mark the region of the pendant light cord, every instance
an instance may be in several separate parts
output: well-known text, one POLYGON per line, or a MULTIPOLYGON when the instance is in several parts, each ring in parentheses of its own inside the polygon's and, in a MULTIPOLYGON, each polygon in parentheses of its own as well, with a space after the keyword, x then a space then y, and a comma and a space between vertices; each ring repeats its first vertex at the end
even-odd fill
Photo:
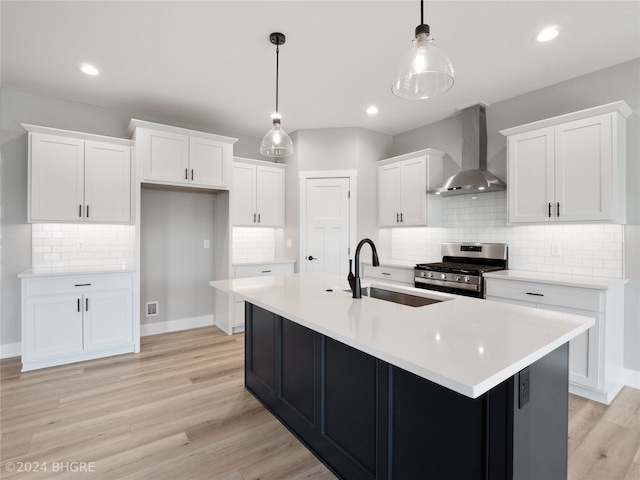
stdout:
POLYGON ((279 114, 278 103, 279 80, 279 45, 277 45, 276 48, 276 114, 279 114))
POLYGON ((421 0, 421 24, 424 24, 424 0, 421 0))

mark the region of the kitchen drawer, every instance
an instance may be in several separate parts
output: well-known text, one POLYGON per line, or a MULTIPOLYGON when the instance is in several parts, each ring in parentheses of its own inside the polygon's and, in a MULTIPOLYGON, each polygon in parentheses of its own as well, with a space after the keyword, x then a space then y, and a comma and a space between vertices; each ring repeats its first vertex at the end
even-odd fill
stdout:
POLYGON ((601 292, 599 290, 587 289, 520 281, 507 281, 490 278, 486 278, 486 296, 503 298, 543 305, 550 305, 596 312, 600 312, 603 308, 601 292))
POLYGON ((240 265, 234 266, 235 272, 234 278, 242 278, 262 276, 285 274, 294 273, 294 262, 289 263, 268 263, 262 264, 240 265))
POLYGON ((407 284, 414 285, 414 269, 409 267, 389 266, 382 265, 379 267, 374 267, 369 264, 362 264, 362 277, 368 279, 378 279, 386 281, 390 281, 407 284))
POLYGON ((53 295, 69 293, 82 293, 105 290, 128 289, 133 289, 133 276, 129 273, 123 273, 121 274, 70 275, 30 278, 25 280, 25 293, 27 297, 46 295, 53 295))

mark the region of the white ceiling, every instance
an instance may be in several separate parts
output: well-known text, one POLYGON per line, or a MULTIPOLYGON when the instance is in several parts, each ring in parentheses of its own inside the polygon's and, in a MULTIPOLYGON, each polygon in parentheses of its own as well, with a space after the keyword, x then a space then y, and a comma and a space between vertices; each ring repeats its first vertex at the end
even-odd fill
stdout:
POLYGON ((414 29, 420 22, 419 0, 365 1, 23 1, 1 0, 1 86, 129 112, 143 119, 162 119, 177 125, 199 123, 218 126, 223 131, 260 137, 268 130, 275 103, 275 48, 268 40, 270 32, 281 31, 288 38, 280 50, 280 110, 284 129, 290 133, 304 128, 361 127, 389 134, 396 134, 454 115, 457 108, 480 102, 490 104, 635 58, 640 57, 640 1, 425 1, 425 18, 438 45, 448 52, 455 70, 455 87, 439 98, 412 102, 392 96, 390 87, 400 55, 410 47, 414 29), (562 28, 559 38, 547 44, 535 44, 532 39, 539 29, 552 23, 562 28), (89 78, 77 69, 82 62, 95 63, 102 75, 89 78), (381 112, 373 118, 364 112, 373 103, 381 112))

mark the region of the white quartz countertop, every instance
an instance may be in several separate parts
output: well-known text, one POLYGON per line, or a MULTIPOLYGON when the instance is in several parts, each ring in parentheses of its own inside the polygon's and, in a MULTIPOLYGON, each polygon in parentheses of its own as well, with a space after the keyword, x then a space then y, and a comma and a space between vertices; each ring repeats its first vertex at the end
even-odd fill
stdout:
POLYGON ((486 278, 493 278, 506 280, 534 282, 555 285, 596 289, 603 290, 629 282, 625 279, 617 279, 579 275, 559 274, 508 269, 494 272, 489 272, 482 275, 486 278))
POLYGON ((41 277, 55 276, 72 275, 100 274, 107 273, 130 273, 136 271, 136 267, 131 265, 114 265, 112 266, 97 266, 75 267, 49 267, 31 268, 24 270, 18 274, 18 278, 41 277))
POLYGON ((373 298, 352 299, 350 291, 338 290, 349 287, 342 276, 319 273, 303 273, 213 281, 209 283, 214 288, 233 293, 247 301, 299 324, 471 398, 476 398, 594 325, 593 318, 453 295, 447 295, 409 287, 383 285, 388 289, 440 299, 445 301, 421 307, 410 307, 373 298))

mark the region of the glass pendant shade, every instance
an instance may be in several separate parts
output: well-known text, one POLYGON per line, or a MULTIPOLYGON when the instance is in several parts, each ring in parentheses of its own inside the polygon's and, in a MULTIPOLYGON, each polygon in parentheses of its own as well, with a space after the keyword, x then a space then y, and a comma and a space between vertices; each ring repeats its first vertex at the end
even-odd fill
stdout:
POLYGON ((410 100, 433 98, 448 91, 454 85, 454 76, 453 67, 446 53, 433 42, 433 38, 426 33, 416 33, 412 48, 405 54, 399 67, 397 77, 392 86, 393 95, 410 100))
POLYGON ((272 128, 264 135, 260 148, 260 153, 267 156, 276 157, 281 157, 293 154, 293 143, 290 137, 281 127, 279 119, 274 119, 272 128))

